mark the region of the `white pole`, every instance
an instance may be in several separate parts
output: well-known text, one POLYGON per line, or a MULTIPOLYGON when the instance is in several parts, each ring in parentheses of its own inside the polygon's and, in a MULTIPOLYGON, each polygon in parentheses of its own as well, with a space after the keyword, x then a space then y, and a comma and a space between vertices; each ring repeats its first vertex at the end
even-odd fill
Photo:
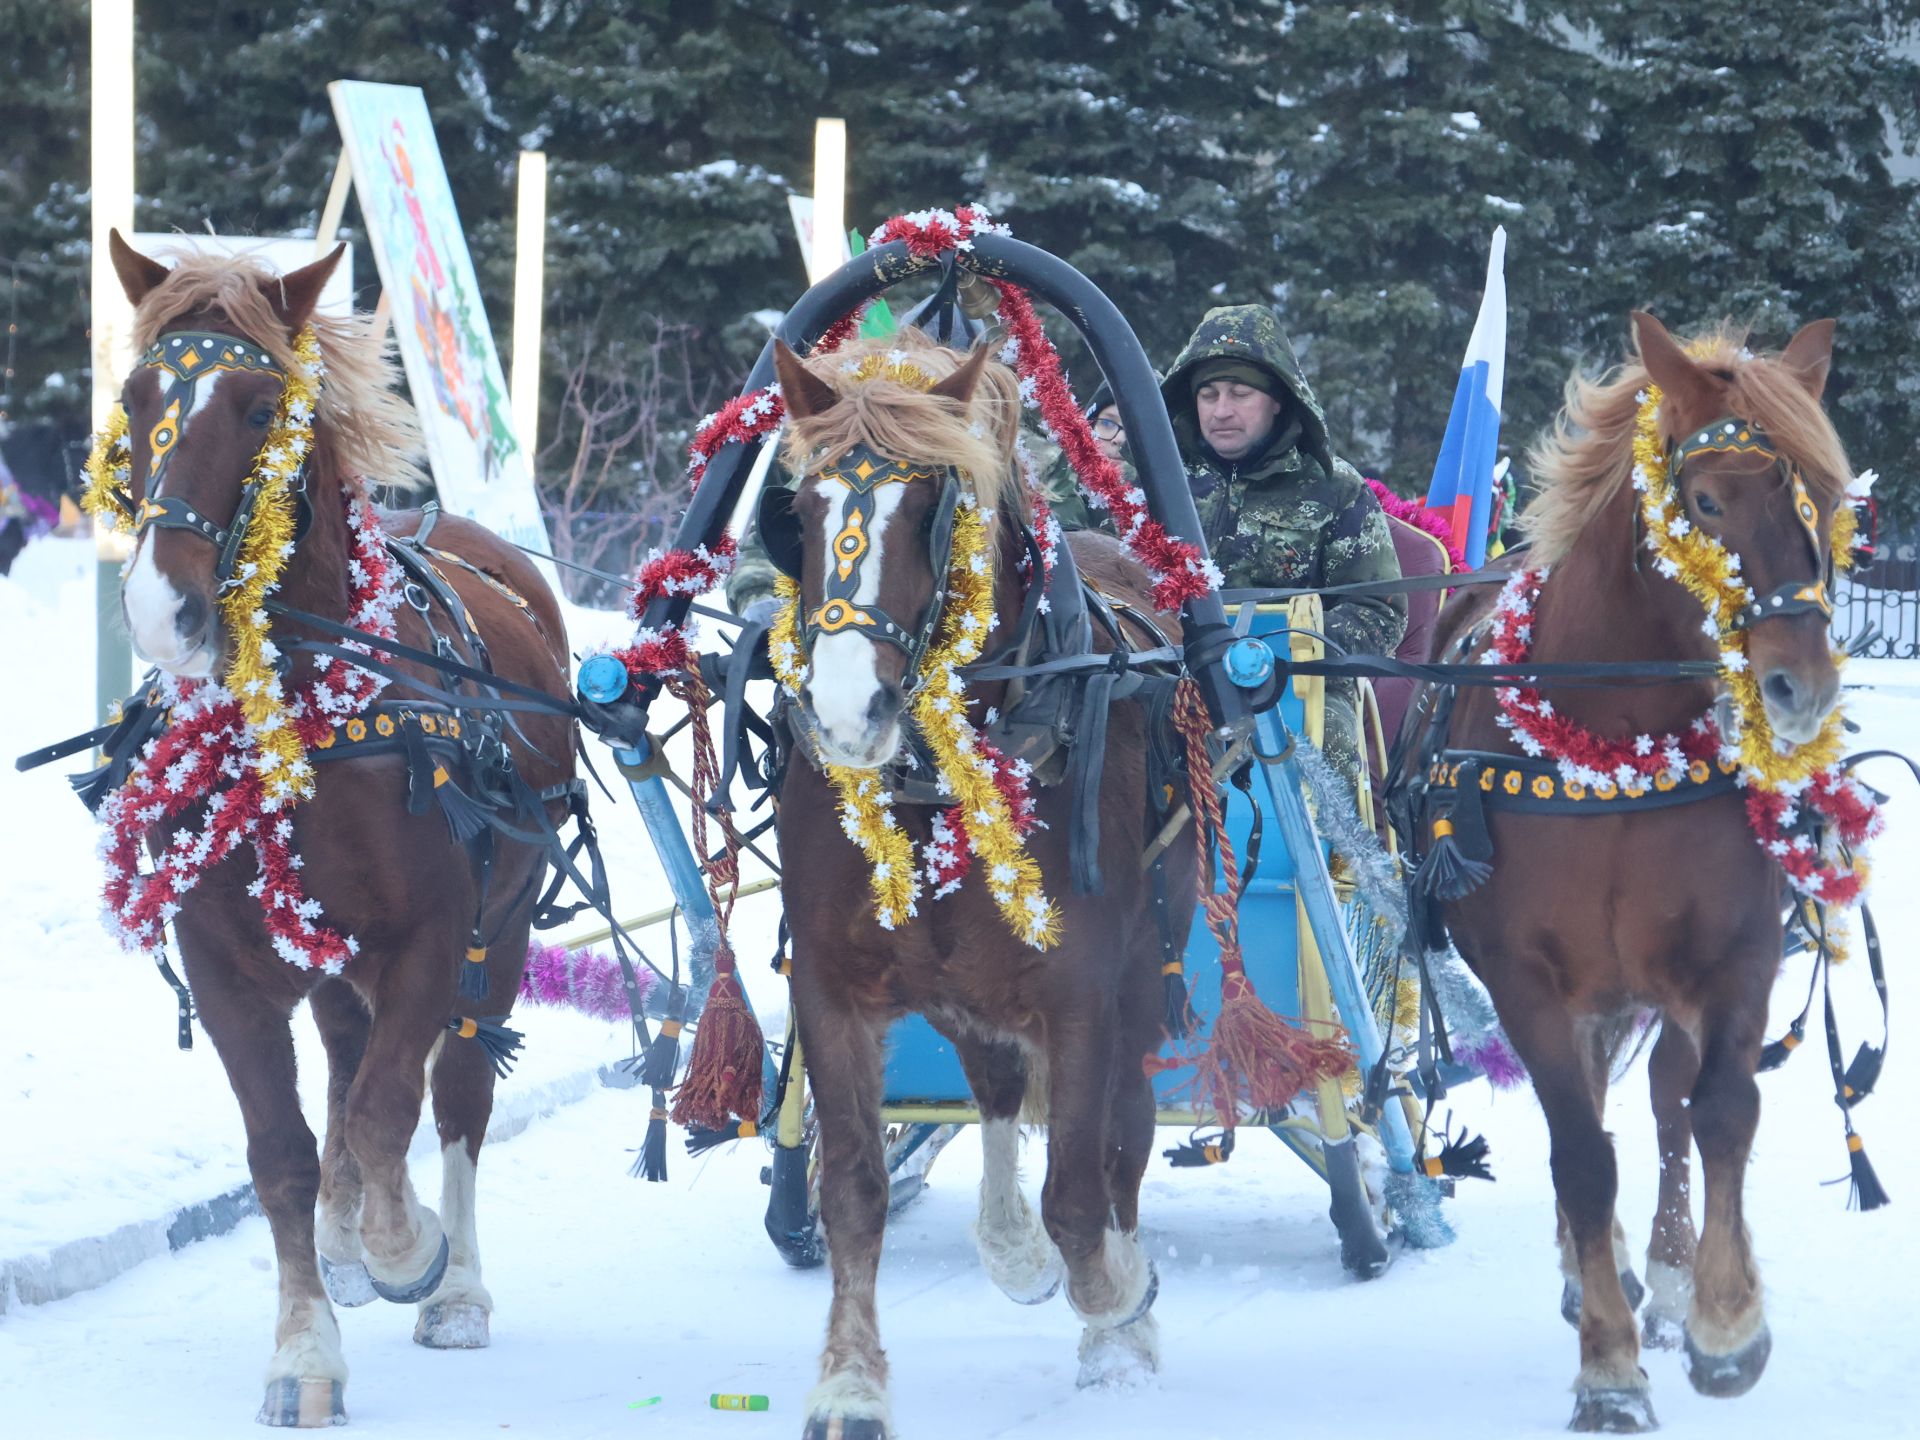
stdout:
POLYGON ((812 282, 817 283, 842 265, 845 244, 846 127, 844 119, 820 118, 816 122, 813 214, 810 269, 812 282))
POLYGON ((537 450, 537 437, 544 278, 544 252, 547 166, 544 151, 521 151, 519 156, 512 353, 511 402, 517 439, 531 471, 537 450))
POLYGON ((117 227, 125 237, 134 231, 134 63, 133 0, 94 0, 91 17, 91 184, 92 270, 91 281, 92 419, 96 428, 103 424, 121 386, 131 331, 131 311, 111 262, 108 231, 117 227))
MULTIPOLYGON (((134 231, 134 0, 93 0, 91 15, 90 164, 92 262, 90 303, 91 413, 95 429, 103 425, 117 397, 130 353, 132 313, 111 261, 109 231, 116 228, 129 237, 134 231)), ((130 690, 133 676, 130 643, 119 622, 119 571, 128 551, 124 538, 104 526, 96 527, 96 713, 101 717, 130 690)))

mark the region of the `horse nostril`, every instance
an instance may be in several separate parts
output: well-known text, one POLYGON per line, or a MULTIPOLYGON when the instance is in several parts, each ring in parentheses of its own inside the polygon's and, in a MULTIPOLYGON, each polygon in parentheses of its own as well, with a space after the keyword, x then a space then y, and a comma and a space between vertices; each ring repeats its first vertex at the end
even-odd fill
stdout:
POLYGON ((870 723, 877 725, 887 722, 898 714, 904 702, 904 693, 897 684, 881 682, 869 704, 868 715, 870 723))
POLYGON ((191 639, 204 633, 208 620, 209 608, 204 598, 197 594, 189 594, 181 600, 175 616, 175 629, 184 638, 191 639))
POLYGON ((1763 680, 1762 689, 1765 700, 1777 708, 1791 713, 1799 709, 1802 687, 1791 673, 1783 669, 1777 669, 1768 673, 1763 680))

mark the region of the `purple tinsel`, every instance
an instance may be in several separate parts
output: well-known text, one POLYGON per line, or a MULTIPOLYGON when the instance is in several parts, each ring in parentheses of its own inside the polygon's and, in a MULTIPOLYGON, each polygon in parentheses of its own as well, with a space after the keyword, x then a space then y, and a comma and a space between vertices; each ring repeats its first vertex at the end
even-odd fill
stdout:
POLYGON ((1528 1078, 1528 1073, 1523 1063, 1510 1047, 1504 1036, 1496 1031, 1468 1045, 1456 1044, 1454 1048, 1456 1061, 1484 1074, 1495 1089, 1506 1089, 1516 1087, 1528 1078))
MULTIPOLYGON (((520 990, 521 999, 529 1003, 569 1008, 603 1020, 624 1020, 631 1016, 621 969, 615 958, 586 950, 572 951, 561 945, 543 945, 536 941, 529 945, 527 964, 520 990)), ((641 967, 637 977, 643 1006, 656 981, 651 971, 641 967)))

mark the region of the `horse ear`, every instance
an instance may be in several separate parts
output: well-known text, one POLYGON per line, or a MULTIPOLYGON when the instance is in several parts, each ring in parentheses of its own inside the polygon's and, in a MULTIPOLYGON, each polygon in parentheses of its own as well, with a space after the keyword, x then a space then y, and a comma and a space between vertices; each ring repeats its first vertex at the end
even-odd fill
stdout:
POLYGON ((346 249, 344 241, 321 259, 284 275, 261 280, 261 289, 290 333, 297 334, 312 316, 324 289, 346 249))
POLYGON ((931 394, 956 401, 964 408, 973 395, 990 354, 989 346, 982 344, 975 347, 963 364, 948 376, 932 387, 931 394))
POLYGON ((1802 328, 1793 338, 1782 353, 1781 360, 1786 367, 1795 372, 1815 401, 1821 400, 1830 370, 1836 321, 1830 318, 1813 321, 1802 328))
POLYGON ((1675 428, 1685 428, 1676 417, 1686 415, 1688 424, 1713 417, 1721 387, 1716 378, 1694 362, 1658 319, 1646 312, 1634 311, 1632 317, 1636 342, 1642 362, 1651 378, 1671 404, 1665 411, 1669 425, 1675 428))
POLYGON ((838 403, 839 395, 828 383, 814 375, 784 341, 776 337, 774 343, 775 368, 787 416, 794 420, 802 420, 821 413, 838 403))
POLYGON ((109 240, 110 259, 129 302, 137 307, 148 294, 168 277, 170 271, 168 267, 136 250, 122 238, 118 229, 110 229, 109 240))

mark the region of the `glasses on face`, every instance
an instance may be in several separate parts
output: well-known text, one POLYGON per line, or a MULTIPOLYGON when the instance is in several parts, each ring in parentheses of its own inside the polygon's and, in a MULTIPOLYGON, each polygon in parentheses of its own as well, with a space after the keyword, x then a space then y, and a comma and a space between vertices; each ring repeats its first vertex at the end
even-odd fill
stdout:
POLYGON ((1124 426, 1119 420, 1111 417, 1101 417, 1092 423, 1092 433, 1097 439, 1110 442, 1123 439, 1125 435, 1124 426))

